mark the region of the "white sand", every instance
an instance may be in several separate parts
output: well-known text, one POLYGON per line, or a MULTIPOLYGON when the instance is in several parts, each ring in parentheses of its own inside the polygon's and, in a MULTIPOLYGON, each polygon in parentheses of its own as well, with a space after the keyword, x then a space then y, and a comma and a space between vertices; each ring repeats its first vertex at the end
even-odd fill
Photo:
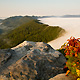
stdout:
POLYGON ((80 37, 80 18, 43 18, 38 20, 41 20, 41 22, 47 24, 51 26, 59 26, 65 29, 67 32, 67 33, 63 35, 65 36, 60 37, 55 40, 49 42, 48 44, 49 44, 55 49, 59 49, 63 43, 64 44, 67 40, 67 39, 71 37, 72 36, 76 38, 80 37))

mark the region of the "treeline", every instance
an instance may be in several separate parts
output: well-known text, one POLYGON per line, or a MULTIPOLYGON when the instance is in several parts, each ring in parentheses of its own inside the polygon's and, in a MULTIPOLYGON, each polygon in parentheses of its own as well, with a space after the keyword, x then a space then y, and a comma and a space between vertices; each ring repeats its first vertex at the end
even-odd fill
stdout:
POLYGON ((25 40, 29 41, 40 42, 46 42, 46 43, 50 41, 55 39, 56 38, 60 35, 60 32, 64 32, 64 29, 61 28, 57 26, 58 27, 54 27, 46 25, 41 23, 37 20, 34 20, 30 21, 30 22, 20 26, 10 32, 6 35, 4 36, 2 40, 0 40, 0 48, 8 48, 13 47, 19 44, 25 40))
POLYGON ((10 17, 5 19, 1 21, 2 24, 0 26, 0 35, 4 35, 5 34, 18 27, 26 23, 27 23, 32 20, 35 20, 35 18, 31 16, 12 16, 14 17, 10 17))
POLYGON ((14 17, 10 17, 2 21, 2 25, 9 27, 19 27, 19 26, 28 22, 34 19, 33 17, 29 16, 12 16, 14 17))

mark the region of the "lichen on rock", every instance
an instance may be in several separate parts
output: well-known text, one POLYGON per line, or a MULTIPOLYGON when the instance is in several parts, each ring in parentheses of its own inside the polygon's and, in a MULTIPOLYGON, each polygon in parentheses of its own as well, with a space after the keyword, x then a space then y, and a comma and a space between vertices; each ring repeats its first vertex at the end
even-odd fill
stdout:
POLYGON ((2 69, 2 72, 0 73, 0 77, 1 79, 3 75, 3 80, 7 80, 8 78, 8 80, 12 79, 17 80, 48 80, 52 77, 57 75, 57 74, 65 72, 63 70, 64 65, 66 61, 65 57, 59 52, 55 50, 49 45, 45 43, 41 42, 34 42, 28 41, 24 41, 24 42, 13 48, 11 48, 12 52, 12 53, 10 52, 12 56, 10 58, 7 63, 6 62, 3 66, 7 65, 5 64, 10 64, 7 66, 6 67, 3 71, 2 69))

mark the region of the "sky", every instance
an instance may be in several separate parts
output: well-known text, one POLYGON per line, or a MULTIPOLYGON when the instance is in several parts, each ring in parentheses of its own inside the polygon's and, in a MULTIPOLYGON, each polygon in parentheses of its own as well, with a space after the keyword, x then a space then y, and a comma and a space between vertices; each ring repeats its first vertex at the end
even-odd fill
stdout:
POLYGON ((35 15, 41 16, 46 15, 50 16, 48 15, 56 15, 57 16, 69 14, 76 15, 80 15, 80 0, 0 0, 0 18, 13 16, 17 16, 22 15, 22 16, 29 15, 34 15, 37 16, 35 15))

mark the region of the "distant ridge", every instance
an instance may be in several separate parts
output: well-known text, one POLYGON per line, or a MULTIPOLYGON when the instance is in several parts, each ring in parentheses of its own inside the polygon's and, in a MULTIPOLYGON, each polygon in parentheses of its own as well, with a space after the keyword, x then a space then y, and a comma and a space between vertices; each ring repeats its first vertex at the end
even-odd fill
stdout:
POLYGON ((65 15, 62 17, 80 17, 80 15, 65 15))
POLYGON ((71 17, 76 18, 80 18, 80 15, 63 15, 61 16, 37 16, 37 18, 53 18, 51 17, 59 18, 57 17, 62 18, 73 18, 71 17))
POLYGON ((58 16, 52 16, 54 15, 50 16, 37 16, 37 18, 47 18, 56 17, 58 16))
POLYGON ((60 17, 71 18, 73 17, 76 18, 80 17, 80 15, 65 15, 60 17))
POLYGON ((80 15, 67 15, 57 16, 52 15, 48 16, 32 16, 37 19, 40 18, 53 18, 51 17, 59 18, 57 17, 62 18, 62 17, 65 18, 73 18, 71 17, 76 18, 80 17, 80 15))
POLYGON ((67 18, 74 17, 78 17, 76 18, 80 17, 80 15, 72 15, 68 14, 70 15, 66 15, 58 16, 52 15, 46 16, 48 15, 44 16, 37 16, 31 15, 33 16, 26 16, 28 15, 24 16, 12 16, 7 18, 3 17, 0 17, 0 20, 4 20, 12 18, 16 18, 17 19, 18 18, 27 17, 35 19, 41 18, 45 18, 58 17, 66 17, 64 18, 69 17, 67 18))
POLYGON ((59 18, 57 17, 62 18, 62 17, 65 18, 73 18, 71 17, 76 18, 80 17, 80 15, 67 15, 57 16, 51 15, 49 16, 32 16, 32 17, 37 19, 40 18, 50 18, 54 17, 55 18, 59 18))

